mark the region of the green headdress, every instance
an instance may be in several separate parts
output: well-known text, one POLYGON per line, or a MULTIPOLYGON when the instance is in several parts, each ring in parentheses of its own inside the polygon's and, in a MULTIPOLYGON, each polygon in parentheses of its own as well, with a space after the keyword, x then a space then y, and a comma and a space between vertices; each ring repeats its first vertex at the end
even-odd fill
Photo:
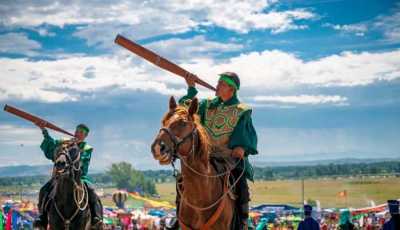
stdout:
POLYGON ((223 81, 227 84, 232 87, 236 90, 239 90, 240 86, 240 80, 237 74, 232 72, 225 72, 221 74, 218 75, 220 76, 219 80, 223 81))
POLYGON ((81 130, 85 132, 86 134, 87 136, 89 132, 90 131, 88 127, 84 124, 79 124, 76 128, 77 130, 81 130))

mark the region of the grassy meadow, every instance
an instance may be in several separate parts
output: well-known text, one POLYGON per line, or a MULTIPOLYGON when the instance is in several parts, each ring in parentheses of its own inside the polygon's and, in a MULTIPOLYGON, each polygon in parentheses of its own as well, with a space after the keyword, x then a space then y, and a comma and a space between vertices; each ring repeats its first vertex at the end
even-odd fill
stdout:
MULTIPOLYGON (((400 178, 393 177, 387 178, 382 178, 366 177, 368 178, 344 179, 312 179, 304 181, 304 199, 319 200, 322 208, 331 208, 352 207, 356 208, 369 206, 371 200, 378 204, 384 203, 387 199, 400 198, 400 178), (347 191, 347 199, 338 195, 338 193, 345 190, 347 191)), ((301 180, 283 180, 281 181, 256 181, 253 183, 249 183, 252 199, 251 204, 254 205, 265 203, 288 204, 299 206, 302 199, 302 185, 301 180)), ((157 184, 157 190, 161 196, 161 200, 165 200, 173 202, 175 198, 175 185, 172 183, 165 183, 161 184, 157 184)))
MULTIPOLYGON (((357 208, 369 206, 371 200, 378 204, 384 203, 389 199, 400 198, 400 178, 396 177, 370 177, 363 178, 313 179, 308 179, 304 181, 304 199, 319 200, 322 208, 331 208, 352 207, 357 208), (347 199, 338 195, 338 193, 347 190, 347 199)), ((251 205, 267 203, 272 204, 290 204, 296 206, 300 206, 302 198, 302 185, 301 180, 280 180, 276 181, 256 181, 253 183, 249 182, 252 200, 251 205)), ((175 183, 160 183, 155 185, 160 196, 159 200, 165 200, 174 203, 175 197, 175 183)), ((0 192, 39 191, 39 186, 32 187, 8 186, 0 187, 0 192)), ((129 207, 140 206, 143 202, 129 199, 126 204, 129 207)), ((103 203, 108 206, 114 205, 110 196, 103 197, 103 203)), ((0 200, 13 199, 20 199, 21 197, 17 194, 3 198, 0 200)), ((21 198, 31 200, 35 202, 37 198, 36 194, 30 196, 21 198)), ((102 191, 106 194, 110 194, 116 189, 112 188, 107 188, 102 191)))

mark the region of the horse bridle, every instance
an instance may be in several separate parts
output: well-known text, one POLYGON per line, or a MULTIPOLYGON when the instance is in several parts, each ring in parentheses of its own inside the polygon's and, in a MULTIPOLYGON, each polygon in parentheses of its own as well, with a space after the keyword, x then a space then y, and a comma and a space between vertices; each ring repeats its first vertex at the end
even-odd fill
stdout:
POLYGON ((198 131, 196 127, 193 128, 192 131, 182 138, 180 138, 173 134, 172 130, 168 127, 162 127, 159 132, 164 131, 168 135, 173 144, 171 155, 173 159, 174 160, 181 157, 182 154, 179 154, 178 151, 181 144, 185 143, 187 139, 192 139, 192 147, 188 155, 195 152, 195 148, 198 144, 198 131))
MULTIPOLYGON (((198 131, 196 127, 194 127, 192 131, 184 137, 182 139, 175 136, 169 127, 162 127, 159 132, 163 131, 167 133, 173 144, 173 148, 171 153, 170 154, 170 155, 172 159, 171 164, 173 168, 173 176, 176 176, 179 171, 176 168, 174 163, 176 159, 181 159, 181 162, 194 173, 200 176, 210 178, 215 178, 219 177, 224 176, 231 173, 229 172, 232 170, 226 170, 225 172, 216 174, 217 175, 210 175, 204 174, 200 172, 192 167, 181 157, 183 155, 178 153, 179 146, 191 137, 193 139, 192 142, 192 147, 190 151, 187 155, 188 157, 190 153, 191 154, 194 154, 196 149, 199 144, 198 131)), ((244 160, 239 160, 234 166, 233 168, 235 168, 244 160)))
POLYGON ((82 151, 76 142, 73 142, 73 147, 77 147, 78 153, 76 159, 72 160, 70 155, 69 148, 72 145, 69 142, 67 146, 63 146, 55 161, 61 156, 64 155, 67 160, 66 170, 70 170, 72 164, 72 175, 74 186, 74 190, 73 195, 74 201, 77 207, 74 213, 68 218, 64 217, 64 216, 60 210, 57 205, 56 200, 54 200, 54 206, 59 217, 63 220, 65 229, 69 229, 69 227, 72 221, 77 215, 81 211, 85 210, 88 205, 88 192, 86 186, 83 184, 79 185, 76 181, 75 176, 75 172, 81 170, 81 165, 80 156, 82 151), (81 199, 78 198, 81 191, 81 199), (75 165, 79 165, 76 168, 75 165), (79 162, 79 164, 75 163, 79 162))
POLYGON ((75 141, 71 144, 67 144, 67 146, 61 146, 61 148, 62 148, 60 152, 57 156, 55 160, 55 163, 57 163, 57 159, 61 156, 65 156, 67 160, 66 163, 65 169, 62 171, 65 171, 71 168, 71 164, 72 166, 72 171, 79 171, 81 166, 80 157, 82 151, 81 150, 75 141), (78 153, 76 157, 76 159, 72 160, 69 152, 69 148, 71 145, 75 145, 74 148, 75 146, 78 150, 78 153), (78 162, 80 164, 75 164, 78 162), (78 165, 77 167, 74 165, 78 165))

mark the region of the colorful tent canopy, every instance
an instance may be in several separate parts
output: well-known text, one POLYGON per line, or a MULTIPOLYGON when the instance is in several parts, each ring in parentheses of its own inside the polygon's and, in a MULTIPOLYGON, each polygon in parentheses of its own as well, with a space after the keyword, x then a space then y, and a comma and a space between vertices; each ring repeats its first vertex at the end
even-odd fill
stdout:
POLYGON ((134 199, 143 201, 150 205, 151 207, 158 208, 164 208, 173 209, 176 207, 165 201, 158 201, 146 198, 141 196, 134 193, 129 193, 129 196, 134 199))

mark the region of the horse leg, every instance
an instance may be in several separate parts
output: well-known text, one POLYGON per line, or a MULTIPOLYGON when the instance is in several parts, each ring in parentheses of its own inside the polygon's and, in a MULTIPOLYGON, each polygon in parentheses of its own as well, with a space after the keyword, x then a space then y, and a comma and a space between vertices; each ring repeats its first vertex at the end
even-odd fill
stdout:
POLYGON ((91 221, 94 228, 95 226, 95 229, 99 229, 96 227, 97 225, 102 226, 103 224, 102 220, 103 216, 103 209, 101 201, 95 192, 94 188, 85 183, 84 187, 85 186, 87 187, 89 207, 91 216, 91 221))
POLYGON ((36 228, 43 229, 41 228, 46 229, 48 224, 47 208, 49 200, 50 193, 52 192, 53 186, 53 180, 51 179, 40 189, 39 194, 38 207, 39 213, 38 218, 34 220, 33 226, 36 228))

